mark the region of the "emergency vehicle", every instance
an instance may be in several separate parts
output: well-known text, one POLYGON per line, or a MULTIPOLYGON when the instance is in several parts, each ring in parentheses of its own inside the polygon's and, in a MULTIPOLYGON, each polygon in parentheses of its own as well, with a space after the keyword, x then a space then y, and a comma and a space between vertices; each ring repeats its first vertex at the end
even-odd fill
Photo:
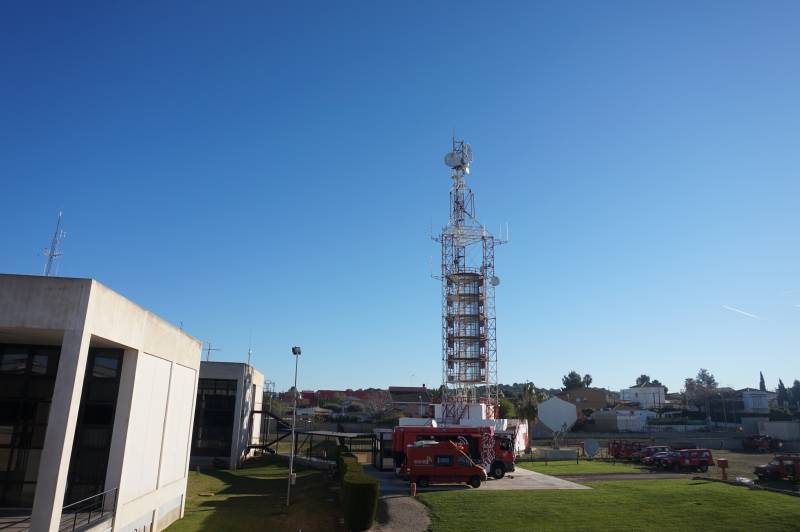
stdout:
POLYGON ((487 479, 486 472, 482 465, 475 463, 467 454, 465 445, 449 441, 421 440, 407 446, 406 451, 406 460, 403 469, 403 476, 421 488, 434 484, 461 483, 466 483, 475 488, 480 487, 482 481, 487 479))

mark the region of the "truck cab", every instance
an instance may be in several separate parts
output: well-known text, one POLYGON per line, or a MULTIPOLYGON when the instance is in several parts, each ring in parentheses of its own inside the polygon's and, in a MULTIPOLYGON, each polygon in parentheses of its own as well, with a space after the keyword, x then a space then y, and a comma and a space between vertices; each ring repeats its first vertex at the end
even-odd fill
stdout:
POLYGON ((463 446, 451 441, 422 440, 407 446, 404 476, 421 488, 434 484, 465 483, 475 488, 480 487, 481 483, 487 479, 486 472, 482 466, 474 462, 467 454, 463 446))
POLYGON ((755 475, 761 480, 781 480, 785 479, 795 481, 800 481, 800 454, 778 454, 767 464, 757 466, 754 471, 755 475))

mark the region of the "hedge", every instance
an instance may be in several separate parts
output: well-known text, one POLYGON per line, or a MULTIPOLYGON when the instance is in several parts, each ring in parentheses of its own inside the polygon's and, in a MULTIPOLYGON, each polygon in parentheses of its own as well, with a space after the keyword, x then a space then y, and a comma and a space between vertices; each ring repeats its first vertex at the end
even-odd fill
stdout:
POLYGON ((368 530, 373 524, 377 510, 377 506, 379 495, 379 481, 363 472, 363 468, 358 462, 355 456, 349 453, 343 453, 338 457, 339 471, 341 483, 341 499, 347 530, 358 531, 368 530))
POLYGON ((376 516, 379 493, 379 481, 363 472, 348 471, 344 476, 342 484, 342 498, 345 523, 348 530, 357 531, 368 530, 372 525, 376 516))

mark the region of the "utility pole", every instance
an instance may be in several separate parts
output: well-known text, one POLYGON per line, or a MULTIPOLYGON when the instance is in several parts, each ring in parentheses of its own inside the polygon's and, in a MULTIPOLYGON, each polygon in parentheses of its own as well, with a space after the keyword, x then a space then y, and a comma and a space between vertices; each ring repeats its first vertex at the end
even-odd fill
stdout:
POLYGON ((287 486, 287 500, 286 502, 287 508, 290 504, 291 487, 295 481, 295 476, 293 472, 293 466, 295 451, 295 437, 297 399, 299 394, 297 388, 297 378, 299 357, 301 354, 301 348, 295 345, 292 349, 292 355, 295 356, 295 366, 293 402, 292 429, 292 436, 290 456, 290 464, 288 481, 287 486))

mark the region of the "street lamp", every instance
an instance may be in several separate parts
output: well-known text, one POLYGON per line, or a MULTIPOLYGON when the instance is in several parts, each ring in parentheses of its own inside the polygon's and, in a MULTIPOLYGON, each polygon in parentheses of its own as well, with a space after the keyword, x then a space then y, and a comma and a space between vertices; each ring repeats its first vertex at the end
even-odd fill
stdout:
POLYGON ((295 437, 296 415, 298 391, 297 388, 297 376, 299 356, 301 355, 301 348, 297 346, 292 346, 292 354, 295 358, 294 392, 293 403, 292 430, 292 434, 290 456, 290 463, 288 480, 287 485, 287 500, 286 502, 287 508, 290 504, 290 499, 291 487, 295 480, 295 476, 293 472, 293 465, 295 450, 295 437))

